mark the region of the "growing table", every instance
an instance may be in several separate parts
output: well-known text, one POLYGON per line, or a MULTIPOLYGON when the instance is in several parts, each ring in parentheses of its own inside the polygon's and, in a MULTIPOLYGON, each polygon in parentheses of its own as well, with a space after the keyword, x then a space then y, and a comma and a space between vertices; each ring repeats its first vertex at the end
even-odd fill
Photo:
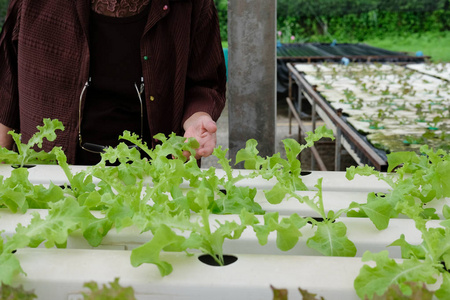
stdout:
MULTIPOLYGON (((335 63, 310 64, 300 63, 289 63, 288 68, 290 73, 289 82, 289 95, 287 99, 289 106, 289 119, 295 118, 299 128, 299 140, 306 131, 302 117, 302 100, 306 99, 312 106, 311 118, 313 130, 315 129, 318 116, 330 128, 334 131, 336 139, 335 158, 335 169, 340 170, 341 145, 359 165, 369 164, 380 170, 385 170, 387 165, 387 152, 416 151, 423 143, 435 148, 448 147, 448 136, 447 129, 450 125, 449 109, 450 105, 450 93, 447 80, 442 79, 447 72, 444 66, 434 70, 428 65, 413 64, 405 67, 393 64, 375 64, 353 63, 347 66, 335 63), (294 83, 298 88, 297 95, 294 95, 294 83)), ((326 170, 317 152, 312 150, 321 170, 326 170)))

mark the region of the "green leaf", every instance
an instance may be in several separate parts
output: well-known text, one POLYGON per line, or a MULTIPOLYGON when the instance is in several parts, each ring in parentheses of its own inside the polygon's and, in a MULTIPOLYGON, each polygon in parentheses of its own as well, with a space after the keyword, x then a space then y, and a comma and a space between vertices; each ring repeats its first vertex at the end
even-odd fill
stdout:
POLYGON ((27 144, 21 144, 21 134, 18 134, 13 131, 9 132, 16 144, 19 154, 17 158, 18 161, 16 163, 22 166, 29 163, 56 163, 56 158, 54 152, 47 153, 42 151, 37 153, 33 148, 35 146, 42 149, 42 144, 45 137, 49 141, 54 141, 56 138, 56 130, 64 130, 63 123, 55 119, 53 120, 47 118, 43 120, 44 126, 37 126, 38 131, 30 138, 27 144))
POLYGON ((327 128, 325 127, 327 126, 320 126, 316 128, 314 132, 307 132, 306 135, 305 140, 307 143, 302 148, 310 147, 314 145, 314 143, 318 141, 323 138, 329 138, 333 140, 334 140, 334 135, 332 130, 327 128))
POLYGON ((226 191, 226 195, 222 195, 219 199, 215 200, 216 206, 212 211, 212 213, 217 214, 239 214, 243 208, 248 211, 254 212, 259 214, 263 214, 264 212, 260 205, 254 201, 257 192, 256 188, 252 188, 239 186, 232 186, 226 191))
MULTIPOLYGON (((439 199, 443 197, 450 197, 450 161, 443 161, 436 166, 436 178, 440 184, 440 185, 440 189, 442 192, 437 194, 437 198, 439 199)), ((439 184, 436 184, 437 187, 439 184)))
POLYGON ((273 187, 272 189, 268 191, 264 191, 267 201, 271 204, 277 204, 281 203, 289 192, 290 191, 281 184, 282 183, 277 182, 273 187))
POLYGON ((278 212, 267 212, 264 216, 264 225, 256 225, 258 224, 253 225, 253 229, 255 232, 259 242, 262 245, 266 245, 268 241, 268 237, 270 233, 271 232, 275 230, 275 226, 272 225, 274 224, 278 224, 278 219, 279 215, 278 212))
POLYGON ((19 154, 16 152, 3 147, 0 147, 0 163, 11 164, 17 164, 19 160, 18 161, 19 154))
POLYGON ((148 242, 143 245, 133 249, 130 258, 132 266, 137 267, 144 263, 148 263, 155 264, 158 268, 162 277, 170 274, 173 269, 171 264, 160 259, 160 252, 164 249, 170 246, 174 245, 178 247, 182 245, 186 238, 179 236, 167 226, 161 225, 156 231, 152 239, 148 242))
POLYGON ((220 164, 227 175, 228 180, 231 180, 233 176, 232 173, 232 168, 230 165, 231 159, 227 159, 226 156, 228 149, 222 149, 222 145, 221 147, 220 145, 213 150, 213 155, 218 159, 218 163, 220 164))
POLYGON ((25 213, 29 206, 26 200, 28 195, 32 194, 33 189, 33 185, 29 182, 28 177, 29 174, 27 169, 21 168, 12 170, 10 177, 6 178, 3 182, 0 182, 0 205, 4 205, 8 207, 13 213, 20 212, 25 213))
POLYGON ((89 222, 89 224, 83 231, 83 236, 88 242, 92 247, 98 247, 101 243, 104 237, 107 235, 113 224, 109 219, 105 218, 101 219, 98 219, 94 221, 89 222))
POLYGON ((118 232, 127 227, 131 226, 133 224, 132 219, 134 215, 135 210, 131 207, 129 203, 121 194, 113 199, 113 203, 110 207, 106 214, 107 218, 113 223, 118 232))
POLYGON ((27 146, 31 148, 35 145, 36 145, 40 148, 42 148, 42 144, 45 137, 48 141, 54 141, 56 138, 56 130, 64 130, 64 125, 59 120, 53 119, 44 118, 43 121, 44 125, 42 126, 37 126, 38 132, 35 133, 29 140, 27 146))
POLYGON ((355 256, 357 250, 353 242, 348 239, 346 235, 347 229, 344 223, 340 222, 318 222, 316 231, 313 237, 309 238, 307 241, 307 246, 311 248, 316 250, 321 253, 328 256, 344 256, 351 257, 355 256))
POLYGON ((51 204, 48 216, 43 220, 38 213, 33 213, 33 217, 30 224, 26 227, 21 226, 19 225, 16 230, 17 234, 12 237, 14 238, 17 236, 25 236, 30 239, 29 246, 32 247, 36 247, 46 240, 45 245, 47 248, 60 245, 64 245, 67 241, 68 235, 72 232, 78 229, 84 230, 95 218, 90 212, 87 207, 80 207, 77 201, 71 198, 67 198, 59 202, 51 204))
POLYGON ((412 162, 416 162, 417 160, 417 154, 414 152, 394 152, 387 155, 388 161, 388 168, 387 172, 392 172, 393 169, 400 166, 404 164, 408 164, 412 162))
POLYGON ((445 219, 450 219, 450 206, 446 204, 443 207, 443 208, 442 212, 445 219))
POLYGON ((255 170, 260 168, 259 167, 262 163, 265 160, 257 154, 260 152, 256 148, 258 144, 256 140, 252 139, 251 139, 246 142, 246 146, 245 148, 238 151, 236 155, 236 164, 240 163, 240 162, 244 161, 244 165, 245 169, 251 169, 255 170))
POLYGON ((360 205, 360 209, 364 211, 364 212, 370 219, 378 230, 382 230, 387 228, 392 214, 393 208, 389 202, 387 201, 386 197, 378 197, 373 193, 369 193, 367 203, 363 205, 360 205))
POLYGON ((288 162, 288 168, 290 173, 293 177, 297 177, 300 176, 301 172, 301 163, 299 159, 298 160, 298 156, 302 150, 301 146, 296 140, 292 139, 284 139, 283 142, 286 153, 286 155, 288 162))
POLYGON ((374 176, 379 180, 385 181, 388 184, 392 187, 395 185, 392 179, 387 175, 376 170, 372 167, 367 165, 363 166, 356 166, 358 167, 352 166, 346 169, 346 177, 349 181, 354 179, 356 175, 365 176, 374 176))
POLYGON ((25 273, 22 268, 21 269, 20 263, 16 256, 13 254, 4 252, 0 254, 0 282, 7 284, 11 284, 14 278, 21 273, 25 274, 25 273))
POLYGON ((47 188, 42 185, 34 185, 33 196, 26 198, 30 208, 48 209, 50 204, 50 203, 54 203, 59 201, 64 198, 64 193, 62 188, 51 183, 47 188))
POLYGON ((186 161, 186 157, 183 155, 183 151, 191 152, 191 157, 195 156, 195 149, 199 149, 199 143, 194 138, 190 138, 186 140, 186 138, 180 136, 176 136, 176 134, 172 132, 167 139, 164 134, 157 134, 154 138, 161 141, 163 143, 156 146, 150 156, 153 161, 157 161, 162 158, 172 156, 184 162, 186 161))
POLYGON ((270 213, 266 213, 264 216, 264 225, 253 224, 253 228, 260 244, 263 245, 267 244, 269 233, 275 231, 277 232, 277 238, 276 242, 279 249, 283 251, 287 251, 293 248, 297 243, 301 234, 300 229, 306 225, 307 223, 306 219, 302 218, 296 214, 292 214, 291 216, 283 218, 279 222, 278 219, 279 216, 277 212, 270 213))
POLYGON ((448 272, 444 272, 442 273, 443 279, 443 281, 441 285, 437 291, 435 293, 436 297, 443 300, 447 299, 450 294, 450 275, 448 272))
POLYGON ((388 251, 382 251, 382 252, 375 254, 368 252, 364 253, 363 257, 363 261, 375 260, 376 264, 375 268, 367 265, 363 266, 354 282, 354 286, 358 296, 362 299, 367 296, 370 300, 375 294, 379 295, 383 295, 391 285, 397 284, 403 293, 407 293, 410 292, 410 288, 406 283, 412 281, 422 283, 432 284, 436 282, 436 277, 440 272, 431 264, 414 259, 404 260, 403 263, 397 263, 395 260, 388 257, 388 251))
POLYGON ((296 214, 292 214, 289 218, 283 218, 278 225, 274 224, 273 225, 277 232, 277 238, 276 243, 278 248, 283 251, 287 251, 291 249, 296 245, 298 241, 300 236, 302 235, 299 229, 306 225, 307 221, 296 214))
POLYGON ((407 242, 403 233, 401 237, 389 245, 390 246, 397 246, 401 247, 402 258, 408 259, 413 258, 424 259, 427 257, 432 257, 432 255, 427 248, 424 243, 422 243, 418 245, 412 245, 407 242))

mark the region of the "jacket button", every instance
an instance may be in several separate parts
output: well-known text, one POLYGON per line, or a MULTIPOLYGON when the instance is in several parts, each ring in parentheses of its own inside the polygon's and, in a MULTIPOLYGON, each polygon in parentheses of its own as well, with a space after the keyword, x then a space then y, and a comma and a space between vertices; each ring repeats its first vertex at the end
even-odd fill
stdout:
POLYGON ((155 100, 154 96, 150 96, 150 101, 154 101, 155 100))
POLYGON ((164 5, 163 9, 165 12, 168 8, 168 5, 164 5))
POLYGON ((144 56, 143 59, 147 61, 148 60, 148 56, 144 56))

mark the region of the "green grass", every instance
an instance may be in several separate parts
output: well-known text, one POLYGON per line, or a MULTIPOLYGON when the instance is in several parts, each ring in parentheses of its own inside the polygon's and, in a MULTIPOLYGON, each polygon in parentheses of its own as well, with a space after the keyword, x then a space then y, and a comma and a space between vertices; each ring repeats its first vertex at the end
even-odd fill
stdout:
POLYGON ((416 34, 411 35, 407 37, 395 37, 380 39, 372 39, 363 41, 363 43, 373 46, 389 50, 410 53, 414 55, 417 51, 421 51, 426 56, 430 56, 433 62, 450 62, 450 33, 448 30, 447 32, 416 34))

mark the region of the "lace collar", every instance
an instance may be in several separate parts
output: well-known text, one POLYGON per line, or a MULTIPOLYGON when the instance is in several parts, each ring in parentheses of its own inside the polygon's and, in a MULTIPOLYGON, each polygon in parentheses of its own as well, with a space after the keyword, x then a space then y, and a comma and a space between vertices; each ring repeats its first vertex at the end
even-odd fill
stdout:
POLYGON ((127 17, 135 15, 139 13, 144 10, 147 5, 149 4, 150 0, 91 0, 91 9, 95 12, 102 15, 116 17, 127 17))

